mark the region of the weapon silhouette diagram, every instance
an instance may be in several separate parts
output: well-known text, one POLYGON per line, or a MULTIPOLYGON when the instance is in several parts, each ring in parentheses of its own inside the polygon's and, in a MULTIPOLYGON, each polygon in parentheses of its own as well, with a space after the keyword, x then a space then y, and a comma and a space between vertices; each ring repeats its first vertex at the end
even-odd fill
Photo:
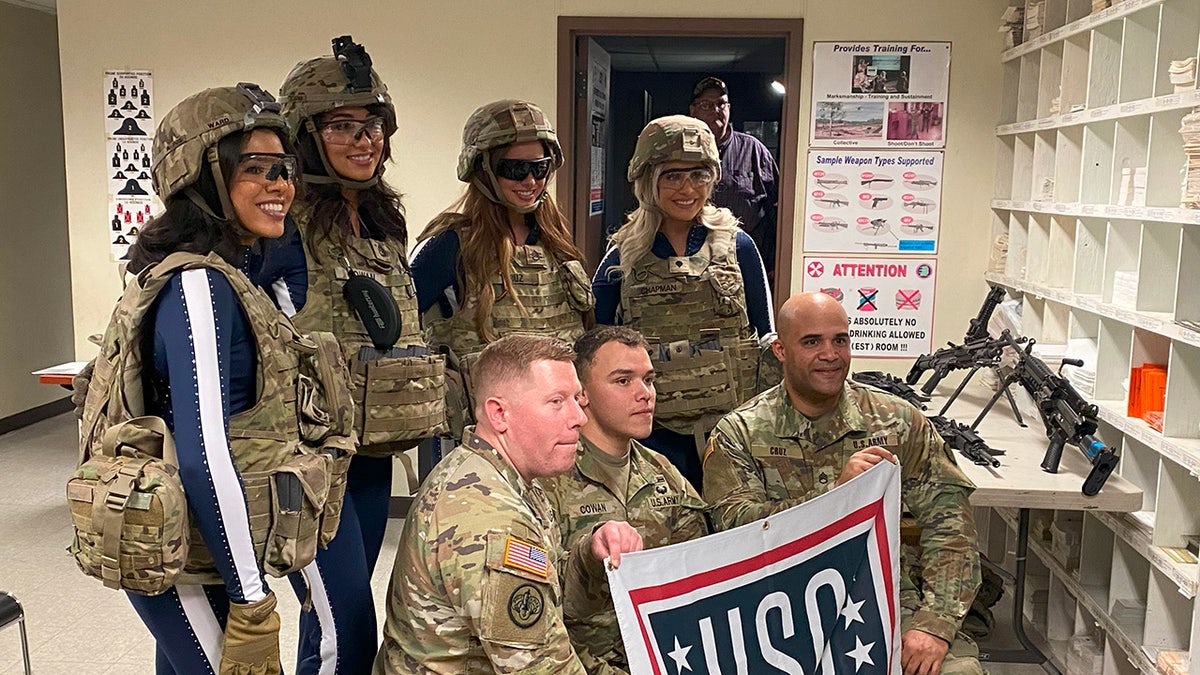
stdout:
POLYGON ((822 188, 827 190, 832 189, 844 188, 848 185, 848 181, 845 177, 834 175, 828 175, 821 178, 816 178, 815 183, 822 188))
POLYGON ((864 248, 869 249, 877 250, 883 248, 891 248, 894 246, 892 244, 885 242, 859 242, 864 248))
POLYGON ((868 179, 861 180, 861 185, 865 187, 870 187, 874 188, 877 184, 883 188, 890 187, 895 180, 890 177, 882 176, 879 176, 868 179))
POLYGON ((937 205, 935 201, 922 199, 916 199, 902 204, 903 207, 913 212, 917 213, 926 214, 932 211, 937 205))
POLYGON ((827 232, 834 232, 847 229, 849 224, 844 221, 839 219, 825 219, 814 223, 814 226, 817 230, 827 232))
POLYGON ((891 205, 892 197, 884 196, 874 196, 868 198, 860 199, 860 201, 863 206, 873 210, 887 208, 891 205))
POLYGON ((814 201, 836 208, 849 206, 849 201, 843 198, 836 196, 832 196, 830 197, 823 197, 815 198, 814 201))
POLYGON ((904 181, 904 184, 909 187, 916 188, 928 188, 938 185, 938 181, 930 179, 917 178, 917 179, 904 181))
POLYGON ((932 224, 920 221, 915 221, 911 223, 903 223, 900 225, 900 229, 907 234, 918 235, 932 232, 937 228, 932 224))
POLYGON ((871 220, 866 224, 859 225, 857 229, 861 233, 873 236, 877 236, 888 233, 890 229, 886 218, 877 218, 871 220))

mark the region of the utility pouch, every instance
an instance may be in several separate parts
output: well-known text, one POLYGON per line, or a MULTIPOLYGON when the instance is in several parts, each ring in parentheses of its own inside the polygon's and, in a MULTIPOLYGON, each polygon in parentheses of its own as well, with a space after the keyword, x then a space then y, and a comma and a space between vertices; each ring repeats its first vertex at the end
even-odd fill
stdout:
POLYGON ((110 427, 104 433, 99 454, 91 456, 79 466, 67 483, 67 496, 75 532, 70 551, 81 571, 102 581, 106 587, 147 595, 158 595, 174 585, 188 558, 188 510, 178 470, 173 439, 163 420, 157 417, 138 417, 110 427))
POLYGON ((657 391, 655 421, 665 428, 684 434, 694 434, 696 422, 702 418, 712 418, 712 423, 738 405, 734 373, 729 358, 714 331, 702 331, 695 344, 684 339, 667 345, 651 342, 651 360, 656 372, 655 386, 657 391))
POLYGON ((398 341, 402 327, 399 309, 389 290, 376 280, 368 276, 350 270, 348 279, 343 286, 343 296, 360 320, 375 347, 381 349, 389 349, 398 341))
POLYGON ((591 282, 580 261, 570 260, 562 263, 564 281, 567 292, 567 302, 576 312, 587 312, 595 308, 595 297, 592 290, 591 282))
POLYGON ((414 446, 422 439, 442 434, 446 432, 445 369, 445 357, 422 347, 409 348, 410 355, 355 362, 354 366, 356 378, 362 378, 356 391, 361 397, 357 404, 361 432, 360 445, 365 455, 372 455, 371 446, 387 443, 391 445, 388 454, 414 446))
POLYGON ((271 476, 270 492, 272 520, 262 566, 272 576, 281 577, 302 568, 314 559, 320 538, 321 522, 329 493, 333 459, 327 454, 300 454, 275 469, 271 476))

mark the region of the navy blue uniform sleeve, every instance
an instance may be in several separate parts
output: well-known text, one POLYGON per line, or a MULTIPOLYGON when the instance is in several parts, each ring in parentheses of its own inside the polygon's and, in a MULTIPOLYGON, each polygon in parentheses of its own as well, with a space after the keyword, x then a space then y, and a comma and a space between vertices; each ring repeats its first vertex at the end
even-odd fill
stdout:
POLYGON ((747 234, 739 229, 736 235, 736 256, 743 279, 749 320, 756 330, 760 338, 775 331, 774 324, 773 308, 770 297, 766 273, 762 260, 752 238, 747 234))
POLYGON ((175 275, 161 293, 155 320, 155 360, 167 364, 168 385, 181 478, 192 517, 211 553, 231 599, 236 602, 254 602, 265 597, 266 587, 251 538, 247 503, 241 477, 233 461, 228 434, 232 351, 235 341, 248 330, 235 293, 222 273, 206 269, 193 269, 175 275))
POLYGON ((252 277, 252 281, 263 289, 282 312, 289 317, 293 316, 303 308, 306 300, 308 280, 306 256, 299 231, 293 228, 286 241, 278 242, 266 242, 268 247, 262 258, 260 270, 252 277))
POLYGON ((621 280, 610 276, 609 271, 616 268, 620 263, 618 250, 616 246, 611 246, 601 262, 593 278, 593 291, 595 298, 595 320, 598 325, 616 325, 617 320, 616 316, 620 301, 621 287, 621 280))
POLYGON ((435 305, 441 303, 443 307, 443 315, 448 317, 453 313, 446 293, 447 289, 451 290, 456 305, 460 305, 462 300, 457 281, 457 272, 459 265, 460 240, 455 230, 447 230, 419 244, 414 251, 411 263, 412 275, 417 295, 419 312, 423 314, 435 305))

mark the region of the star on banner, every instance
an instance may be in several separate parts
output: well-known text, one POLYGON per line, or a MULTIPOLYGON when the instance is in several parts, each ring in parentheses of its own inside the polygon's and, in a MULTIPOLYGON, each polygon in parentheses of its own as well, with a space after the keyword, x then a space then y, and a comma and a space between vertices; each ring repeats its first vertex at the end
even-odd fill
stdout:
POLYGON ((845 617, 845 628, 849 628, 854 621, 865 623, 861 617, 861 608, 865 601, 853 602, 851 597, 847 594, 846 604, 841 613, 841 616, 845 617))
POLYGON ((667 654, 674 660, 677 670, 677 674, 681 673, 685 670, 692 671, 690 664, 687 659, 687 656, 693 646, 681 647, 677 635, 674 640, 674 649, 667 654))
POLYGON ((875 643, 873 642, 864 645, 857 635, 855 638, 856 648, 845 655, 855 660, 855 672, 857 673, 864 661, 870 665, 875 665, 870 655, 870 651, 875 643))

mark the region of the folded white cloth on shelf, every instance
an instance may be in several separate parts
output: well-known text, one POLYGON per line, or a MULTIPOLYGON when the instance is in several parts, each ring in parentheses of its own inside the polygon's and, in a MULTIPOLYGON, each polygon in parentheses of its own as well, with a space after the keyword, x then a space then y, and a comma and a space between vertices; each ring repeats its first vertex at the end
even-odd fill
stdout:
POLYGON ((1184 150, 1187 157, 1183 180, 1181 204, 1184 208, 1200 208, 1200 106, 1182 118, 1181 127, 1179 131, 1182 137, 1184 150))

